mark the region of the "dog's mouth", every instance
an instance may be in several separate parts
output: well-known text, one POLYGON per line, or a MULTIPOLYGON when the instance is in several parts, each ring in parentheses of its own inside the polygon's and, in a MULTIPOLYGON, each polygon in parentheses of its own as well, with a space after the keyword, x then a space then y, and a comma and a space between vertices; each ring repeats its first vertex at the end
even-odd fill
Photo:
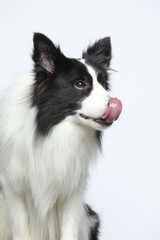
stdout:
POLYGON ((99 124, 104 126, 108 126, 112 125, 112 123, 118 119, 121 113, 122 109, 122 104, 120 100, 116 98, 111 98, 108 106, 107 112, 100 117, 98 118, 91 117, 81 113, 80 115, 83 119, 87 120, 91 120, 99 124))
POLYGON ((95 118, 87 116, 83 114, 80 114, 80 118, 81 117, 86 120, 91 120, 101 125, 106 126, 111 126, 113 122, 108 122, 102 118, 95 118))

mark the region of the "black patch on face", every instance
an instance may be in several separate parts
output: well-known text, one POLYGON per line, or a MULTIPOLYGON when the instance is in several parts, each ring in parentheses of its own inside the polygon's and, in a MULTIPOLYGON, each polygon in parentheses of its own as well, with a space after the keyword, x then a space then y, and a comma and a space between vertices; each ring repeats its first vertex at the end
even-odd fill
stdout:
POLYGON ((107 71, 97 70, 97 79, 99 83, 103 86, 106 91, 110 89, 109 80, 109 76, 107 71))
POLYGON ((47 135, 52 127, 57 124, 68 116, 74 115, 76 110, 78 110, 81 106, 81 101, 91 93, 92 87, 92 78, 90 74, 89 74, 85 65, 75 59, 66 58, 61 52, 60 48, 55 46, 47 37, 39 33, 35 33, 33 41, 34 41, 33 59, 35 64, 34 69, 35 77, 35 81, 33 93, 33 99, 32 106, 37 106, 38 111, 36 116, 37 128, 37 132, 43 135, 47 135), (75 88, 75 83, 80 80, 84 80, 86 85, 84 89, 75 88))
POLYGON ((97 79, 100 84, 107 90, 109 90, 110 86, 109 88, 108 77, 109 79, 108 73, 107 71, 110 65, 111 57, 111 45, 110 38, 108 37, 104 37, 106 38, 101 39, 93 44, 94 45, 89 46, 85 52, 83 52, 83 57, 86 61, 87 64, 92 66, 95 70, 97 73, 97 79))

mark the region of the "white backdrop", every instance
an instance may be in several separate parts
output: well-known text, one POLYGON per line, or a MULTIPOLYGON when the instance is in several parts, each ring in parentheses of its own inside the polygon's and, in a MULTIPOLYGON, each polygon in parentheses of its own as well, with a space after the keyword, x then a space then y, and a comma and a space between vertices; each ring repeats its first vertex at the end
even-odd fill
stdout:
POLYGON ((1 0, 0 5, 0 64, 1 68, 0 89, 5 87, 25 72, 30 71, 31 63, 32 35, 34 31, 39 31, 49 36, 54 42, 59 43, 65 54, 71 57, 80 57, 83 49, 91 42, 101 37, 111 36, 113 51, 112 67, 119 72, 111 74, 113 95, 121 98, 123 105, 123 112, 119 120, 108 130, 104 133, 103 146, 103 153, 99 159, 97 166, 92 171, 86 199, 101 216, 101 240, 160 240, 160 0, 136 0, 132 1, 122 0, 83 0, 79 1, 69 0, 47 0, 43 1, 1 0))

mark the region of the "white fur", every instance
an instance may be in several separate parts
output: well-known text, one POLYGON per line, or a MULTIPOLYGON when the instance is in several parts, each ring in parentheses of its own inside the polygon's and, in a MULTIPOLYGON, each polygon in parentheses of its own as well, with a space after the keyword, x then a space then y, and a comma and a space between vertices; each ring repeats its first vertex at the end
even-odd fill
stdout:
POLYGON ((96 73, 92 67, 86 64, 84 60, 81 60, 82 63, 85 64, 85 65, 88 70, 88 71, 92 77, 93 81, 93 89, 91 93, 82 103, 82 107, 78 112, 78 116, 83 123, 95 129, 99 130, 103 130, 105 127, 97 123, 90 119, 87 120, 83 118, 79 117, 80 112, 81 113, 88 116, 88 117, 95 118, 99 118, 107 112, 108 106, 109 101, 111 97, 110 96, 108 92, 103 88, 101 84, 98 83, 96 73))
POLYGON ((79 112, 96 117, 102 116, 106 111, 107 105, 109 100, 109 96, 103 88, 96 80, 96 76, 92 68, 88 68, 93 77, 93 89, 91 95, 84 100, 81 109, 76 116, 68 117, 60 123, 54 127, 48 136, 35 139, 35 132, 36 126, 35 119, 37 111, 35 107, 31 107, 31 92, 33 81, 32 77, 22 79, 18 84, 7 91, 2 98, 0 106, 0 181, 3 189, 4 197, 0 197, 0 223, 5 223, 5 228, 0 226, 0 240, 10 240, 12 235, 14 240, 88 240, 88 234, 89 228, 92 224, 86 216, 83 204, 83 195, 86 187, 89 165, 96 159, 98 151, 98 146, 95 135, 95 129, 100 129, 97 123, 85 120, 79 117, 79 112), (2 205, 5 198, 6 211, 2 205))

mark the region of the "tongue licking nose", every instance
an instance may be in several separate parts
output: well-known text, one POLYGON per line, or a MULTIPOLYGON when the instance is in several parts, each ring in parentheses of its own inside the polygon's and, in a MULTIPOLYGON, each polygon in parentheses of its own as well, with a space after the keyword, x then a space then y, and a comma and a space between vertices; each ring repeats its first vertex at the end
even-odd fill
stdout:
POLYGON ((102 116, 102 119, 106 120, 105 121, 110 123, 118 119, 118 117, 119 117, 122 110, 122 104, 120 100, 116 98, 111 98, 109 104, 108 108, 107 113, 102 116))

